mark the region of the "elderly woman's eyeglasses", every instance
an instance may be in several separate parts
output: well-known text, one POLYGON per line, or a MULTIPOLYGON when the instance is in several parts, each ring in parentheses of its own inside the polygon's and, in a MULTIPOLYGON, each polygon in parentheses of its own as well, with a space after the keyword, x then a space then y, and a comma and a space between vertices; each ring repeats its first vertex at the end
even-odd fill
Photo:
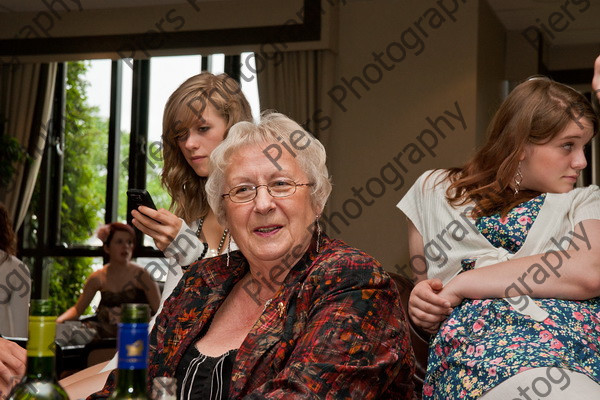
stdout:
POLYGON ((267 184, 257 185, 240 185, 233 188, 227 193, 221 195, 224 199, 227 195, 233 203, 245 203, 254 200, 257 195, 258 188, 263 186, 267 188, 268 193, 275 198, 281 198, 290 196, 294 194, 298 186, 313 186, 313 183, 304 183, 300 184, 288 179, 278 179, 267 184))

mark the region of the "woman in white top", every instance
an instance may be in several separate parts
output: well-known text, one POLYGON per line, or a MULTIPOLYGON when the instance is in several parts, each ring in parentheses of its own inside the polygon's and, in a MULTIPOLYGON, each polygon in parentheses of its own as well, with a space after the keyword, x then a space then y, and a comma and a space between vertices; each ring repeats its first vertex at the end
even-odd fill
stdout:
POLYGON ((204 187, 208 176, 208 162, 211 152, 227 135, 229 128, 239 121, 252 121, 251 109, 237 82, 225 74, 217 75, 205 72, 188 79, 173 92, 165 106, 162 137, 163 143, 164 167, 162 173, 162 182, 172 197, 173 214, 163 208, 157 211, 143 206, 131 212, 134 218, 132 223, 143 232, 153 238, 156 245, 168 257, 169 271, 160 306, 170 294, 182 275, 181 266, 187 266, 201 258, 212 257, 223 253, 234 244, 227 230, 219 224, 208 204, 204 187))
POLYGON ((28 316, 28 310, 31 291, 31 287, 30 274, 29 270, 20 260, 15 257, 16 251, 16 237, 12 227, 12 223, 4 205, 0 204, 0 334, 5 337, 18 337, 27 338, 28 316))
MULTIPOLYGON (((13 337, 28 338, 28 310, 31 291, 30 270, 19 260, 15 257, 16 251, 16 238, 9 215, 4 205, 0 203, 0 335, 7 337, 13 337)), ((0 398, 7 396, 12 387, 18 382, 25 371, 26 355, 25 350, 14 342, 0 338, 0 398)))
POLYGON ((574 189, 579 174, 587 165, 584 150, 599 130, 599 120, 586 98, 573 89, 545 78, 533 78, 516 87, 503 103, 490 124, 487 143, 462 167, 429 172, 422 175, 397 206, 409 217, 409 247, 417 280, 409 301, 409 315, 417 325, 436 334, 430 345, 427 375, 423 390, 424 399, 459 398, 463 399, 564 398, 600 398, 600 189, 596 186, 574 189))

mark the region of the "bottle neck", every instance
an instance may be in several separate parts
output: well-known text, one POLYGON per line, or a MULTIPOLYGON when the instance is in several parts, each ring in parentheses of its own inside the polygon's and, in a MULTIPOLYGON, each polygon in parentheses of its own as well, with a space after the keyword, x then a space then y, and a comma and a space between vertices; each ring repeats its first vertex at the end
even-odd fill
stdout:
POLYGON ((118 350, 119 355, 117 381, 116 387, 117 393, 126 394, 137 394, 141 397, 146 397, 148 344, 148 322, 139 323, 121 322, 119 325, 118 350))
POLYGON ((55 316, 39 315, 29 315, 29 336, 27 344, 27 377, 32 379, 47 380, 54 380, 56 376, 55 373, 55 346, 54 342, 56 329, 55 316))
POLYGON ((27 356, 27 370, 26 374, 28 378, 32 379, 41 380, 56 380, 55 367, 55 357, 51 356, 37 357, 31 356, 27 356))

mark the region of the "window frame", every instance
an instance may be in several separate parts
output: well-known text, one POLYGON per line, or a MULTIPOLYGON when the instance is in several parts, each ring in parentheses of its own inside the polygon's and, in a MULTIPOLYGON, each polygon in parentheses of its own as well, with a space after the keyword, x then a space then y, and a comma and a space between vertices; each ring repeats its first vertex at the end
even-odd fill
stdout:
MULTIPOLYGON (((322 38, 321 18, 322 9, 321 4, 323 0, 304 0, 302 23, 298 23, 291 18, 280 25, 253 27, 184 31, 171 32, 167 35, 161 32, 150 32, 130 34, 81 36, 77 37, 60 37, 13 39, 6 39, 0 40, 0 57, 8 56, 18 60, 18 56, 36 56, 89 54, 90 50, 95 53, 102 54, 112 53, 117 54, 123 50, 122 43, 161 42, 160 50, 174 50, 174 55, 189 55, 191 49, 206 48, 222 48, 228 46, 253 45, 264 43, 289 43, 311 41, 318 41, 322 38)), ((330 5, 333 0, 326 0, 330 5)))
MULTIPOLYGON (((102 246, 76 245, 69 247, 61 245, 60 231, 61 191, 53 188, 61 188, 63 184, 64 156, 63 149, 65 145, 64 128, 66 72, 67 64, 59 62, 53 99, 52 117, 47 128, 48 133, 40 173, 40 194, 39 209, 35 211, 39 221, 35 247, 23 247, 25 232, 29 227, 27 222, 19 231, 19 256, 32 259, 32 281, 42 283, 45 267, 44 259, 51 257, 102 257, 107 262, 102 246)), ((127 188, 146 188, 148 145, 148 127, 151 59, 134 60, 133 65, 131 120, 127 188)), ((110 115, 108 125, 108 146, 105 203, 105 224, 118 220, 118 200, 119 170, 123 167, 120 162, 121 113, 122 105, 123 73, 124 63, 120 60, 111 62, 110 115)), ((157 258, 164 257, 163 251, 143 245, 144 235, 136 229, 135 249, 132 257, 157 258)), ((225 56, 225 73, 240 80, 241 73, 240 55, 225 56)), ((32 298, 40 298, 45 289, 39 284, 34 286, 32 298)), ((206 70, 210 62, 211 55, 201 57, 201 70, 206 70)), ((127 221, 130 225, 132 204, 127 199, 127 221)))
MULTIPOLYGON (((32 281, 41 283, 45 268, 44 260, 49 257, 101 257, 107 262, 102 247, 79 245, 72 247, 65 247, 60 244, 60 216, 61 192, 52 189, 62 187, 63 156, 66 67, 65 62, 59 62, 52 114, 52 123, 49 128, 39 177, 41 185, 37 242, 34 247, 23 247, 26 224, 19 230, 19 256, 33 258, 32 281)), ((164 43, 162 50, 172 51, 172 56, 190 54, 190 48, 214 48, 216 53, 222 47, 278 42, 278 43, 316 41, 321 39, 322 0, 304 0, 303 5, 304 12, 302 24, 290 19, 279 25, 259 27, 171 32, 166 37, 161 33, 156 33, 164 43)), ((149 40, 148 32, 141 34, 17 39, 0 40, 0 56, 9 56, 18 61, 18 56, 55 56, 97 53, 117 52, 122 44, 128 42, 136 43, 142 38, 149 40)), ((148 116, 150 77, 150 60, 134 59, 133 64, 132 120, 130 134, 130 147, 128 175, 128 188, 146 188, 146 178, 148 131, 148 116)), ((121 96, 123 64, 119 61, 112 61, 106 194, 105 203, 105 222, 115 221, 117 217, 118 178, 120 143, 121 96)), ((225 55, 225 72, 241 83, 241 51, 239 55, 225 55)), ((161 251, 143 246, 143 235, 136 229, 136 247, 133 257, 164 257, 161 251)), ((33 298, 40 298, 44 288, 40 284, 34 285, 33 298)), ((206 70, 208 57, 203 55, 201 69, 206 70)), ((128 222, 131 222, 130 205, 128 200, 128 222)))

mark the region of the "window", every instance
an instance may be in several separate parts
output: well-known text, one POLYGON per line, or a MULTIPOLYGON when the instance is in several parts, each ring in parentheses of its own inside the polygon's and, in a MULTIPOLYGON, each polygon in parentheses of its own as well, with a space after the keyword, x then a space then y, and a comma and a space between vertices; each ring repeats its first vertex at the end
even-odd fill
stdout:
MULTIPOLYGON (((47 293, 50 279, 41 279, 60 272, 62 284, 69 297, 61 300, 62 304, 74 304, 85 280, 91 271, 102 267, 104 254, 100 242, 95 236, 97 228, 103 223, 128 220, 127 187, 148 188, 158 207, 169 208, 170 198, 159 183, 162 166, 161 142, 162 116, 165 102, 174 89, 189 77, 203 70, 219 73, 240 62, 231 62, 230 58, 239 56, 210 55, 205 57, 197 56, 160 57, 134 61, 132 69, 125 61, 100 60, 71 62, 60 65, 57 81, 52 120, 48 121, 49 133, 42 166, 28 216, 21 232, 22 255, 30 258, 34 272, 33 281, 43 283, 34 288, 34 297, 47 293)), ((144 265, 163 254, 155 248, 151 238, 139 235, 135 255, 139 264, 144 265)), ((251 102, 254 115, 258 116, 259 108, 255 74, 250 85, 243 81, 242 89, 251 102)), ((231 76, 240 76, 239 71, 226 70, 231 76)), ((166 278, 166 273, 159 275, 155 273, 154 278, 166 278)))

